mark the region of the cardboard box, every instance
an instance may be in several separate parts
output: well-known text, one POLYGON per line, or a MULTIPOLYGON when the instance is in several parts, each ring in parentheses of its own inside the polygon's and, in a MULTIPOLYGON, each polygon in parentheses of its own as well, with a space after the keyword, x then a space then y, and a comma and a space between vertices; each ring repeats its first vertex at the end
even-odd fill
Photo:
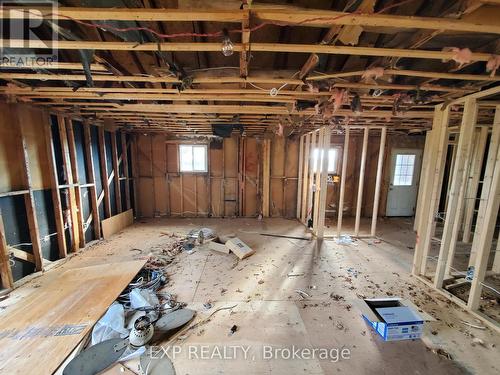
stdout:
POLYGON ((410 301, 398 298, 379 298, 377 299, 366 299, 361 301, 357 301, 356 305, 361 312, 363 317, 382 338, 385 341, 395 341, 421 338, 425 320, 435 320, 428 315, 422 312, 418 313, 418 308, 410 301))
POLYGON ((226 246, 237 256, 240 260, 250 256, 256 252, 248 246, 242 241, 238 238, 235 237, 228 240, 225 245, 226 246))

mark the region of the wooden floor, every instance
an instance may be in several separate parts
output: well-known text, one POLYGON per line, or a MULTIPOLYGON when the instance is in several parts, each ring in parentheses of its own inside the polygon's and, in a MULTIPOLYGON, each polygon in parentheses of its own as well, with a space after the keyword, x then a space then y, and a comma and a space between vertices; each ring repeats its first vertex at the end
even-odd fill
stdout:
MULTIPOLYGON (((140 221, 111 239, 95 246, 94 251, 111 256, 129 257, 140 249, 146 254, 168 246, 171 233, 182 234, 201 226, 209 227, 221 234, 235 234, 257 251, 254 255, 239 262, 234 256, 203 249, 179 254, 168 270, 170 280, 165 289, 199 312, 194 323, 202 320, 219 307, 236 306, 231 310, 218 311, 208 322, 188 331, 176 342, 184 350, 173 360, 178 374, 215 374, 230 373, 253 374, 333 374, 337 372, 399 374, 404 373, 425 374, 498 373, 500 369, 498 358, 499 336, 489 330, 479 330, 465 326, 462 320, 477 324, 473 317, 462 311, 439 295, 410 277, 410 264, 413 250, 407 248, 401 235, 402 230, 410 230, 412 223, 384 221, 378 229, 387 242, 375 243, 371 240, 356 241, 353 245, 341 246, 332 241, 304 241, 260 236, 260 231, 301 236, 305 229, 295 221, 276 219, 260 221, 253 219, 155 219, 140 221), (401 296, 410 299, 439 321, 426 323, 423 341, 386 343, 373 333, 352 304, 354 300, 364 297, 382 297, 388 295, 401 296), (263 347, 288 348, 293 346, 300 348, 350 349, 350 359, 335 361, 315 359, 303 360, 284 359, 266 360, 262 358, 263 347), (188 348, 193 347, 200 349, 204 344, 212 350, 216 347, 242 346, 250 348, 247 361, 241 354, 235 359, 195 359, 188 357, 188 348), (455 359, 450 362, 428 348, 440 348, 455 359), (296 292, 298 288, 312 296, 304 301, 296 292), (473 337, 481 338, 486 346, 473 345, 473 337), (202 305, 210 300, 215 306, 207 311, 202 305), (228 335, 233 324, 239 328, 233 335, 228 335)), ((25 289, 49 277, 49 273, 27 284, 14 294, 12 301, 25 289)))

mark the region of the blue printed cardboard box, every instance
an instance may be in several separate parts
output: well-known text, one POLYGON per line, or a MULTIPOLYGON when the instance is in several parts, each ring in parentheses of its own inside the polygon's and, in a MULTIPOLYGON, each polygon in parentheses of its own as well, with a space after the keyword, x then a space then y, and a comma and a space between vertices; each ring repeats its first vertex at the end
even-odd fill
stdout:
POLYGON ((435 320, 424 312, 419 310, 417 306, 407 300, 399 298, 378 298, 374 299, 367 299, 359 301, 356 304, 361 312, 363 317, 376 333, 382 337, 384 341, 392 341, 416 339, 420 339, 422 335, 425 321, 435 320))

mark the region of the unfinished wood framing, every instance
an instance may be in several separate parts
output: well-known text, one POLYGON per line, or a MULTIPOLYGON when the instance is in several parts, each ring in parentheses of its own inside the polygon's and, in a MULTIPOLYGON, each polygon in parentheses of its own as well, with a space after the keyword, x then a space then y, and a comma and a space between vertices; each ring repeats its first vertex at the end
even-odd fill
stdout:
POLYGON ((129 172, 128 155, 128 151, 129 145, 126 139, 126 134, 122 132, 120 135, 121 146, 122 152, 122 156, 121 158, 123 167, 125 182, 125 201, 126 205, 125 210, 129 210, 131 208, 130 189, 130 177, 129 172))
POLYGON ((116 138, 116 133, 112 132, 111 135, 111 152, 112 156, 113 174, 113 181, 115 188, 115 199, 116 203, 117 213, 121 213, 122 211, 121 189, 120 184, 119 166, 118 157, 117 145, 116 138))
POLYGON ((100 239, 101 235, 101 230, 99 214, 98 207, 99 206, 98 201, 95 175, 94 164, 94 157, 92 149, 91 140, 90 126, 87 122, 83 124, 84 130, 84 142, 86 161, 86 167, 88 171, 88 175, 89 183, 93 185, 90 186, 91 202, 91 213, 92 221, 94 229, 95 237, 100 239))
MULTIPOLYGON (((189 341, 217 342, 228 334, 224 327, 239 327, 233 339, 263 344, 327 347, 343 327, 344 350, 352 347, 362 354, 353 361, 247 361, 231 361, 232 373, 398 373, 488 373, 499 366, 493 348, 500 346, 500 314, 498 304, 500 261, 500 0, 363 0, 321 1, 163 0, 119 1, 112 4, 80 1, 62 2, 64 6, 38 7, 40 1, 0 3, 0 20, 4 25, 0 69, 0 373, 66 373, 69 362, 96 341, 94 326, 111 305, 128 311, 127 292, 168 272, 168 282, 154 290, 160 299, 175 295, 180 307, 198 310, 176 335, 153 341, 163 347, 200 324, 213 324, 189 337, 189 341), (413 319, 398 333, 387 331, 384 340, 415 340, 407 346, 384 344, 364 332, 367 322, 386 320, 385 308, 410 309, 423 319, 413 319), (191 233, 208 228, 218 236, 190 241, 191 233), (218 299, 213 311, 197 309, 218 299), (378 305, 371 297, 391 296, 378 305), (33 32, 14 32, 22 24, 33 32), (444 362, 436 350, 452 359, 444 362)), ((224 373, 229 364, 216 357, 208 362, 180 356, 171 360, 176 373, 224 373)), ((125 360, 101 371, 97 356, 93 372, 107 374, 147 369, 125 360)))
POLYGON ((364 184, 365 176, 366 160, 368 141, 369 131, 369 127, 365 127, 363 134, 363 142, 360 168, 356 204, 356 211, 355 224, 354 235, 359 236, 361 213, 363 198, 364 184))
POLYGON ((387 132, 387 128, 383 127, 381 131, 380 140, 379 153, 378 157, 375 187, 374 199, 371 225, 370 234, 373 238, 376 234, 376 230, 381 189, 382 179, 382 174, 383 164, 385 153, 385 145, 387 132))
POLYGON ((109 181, 109 177, 107 167, 107 157, 105 147, 105 142, 104 129, 100 126, 98 130, 100 161, 101 175, 103 187, 102 200, 100 196, 98 201, 104 201, 105 217, 107 218, 111 217, 111 207, 110 198, 109 181))
MULTIPOLYGON (((500 108, 497 107, 494 120, 492 133, 489 146, 482 186, 480 197, 480 203, 477 216, 474 234, 474 238, 479 237, 484 227, 484 220, 486 207, 486 203, 489 197, 493 176, 496 165, 496 153, 500 145, 500 108)), ((474 242, 472 245, 469 261, 469 266, 475 266, 478 248, 474 246, 474 242)))
POLYGON ((30 236, 32 249, 35 265, 35 269, 39 271, 43 270, 43 259, 41 249, 40 237, 36 213, 31 179, 31 175, 29 163, 29 158, 26 141, 23 128, 23 124, 20 120, 19 125, 19 134, 21 154, 20 158, 22 166, 22 178, 24 186, 28 189, 28 194, 24 194, 24 200, 30 236))
POLYGON ((47 149, 48 161, 48 171, 51 185, 50 187, 54 210, 54 214, 57 232, 58 246, 59 256, 62 258, 66 257, 67 253, 67 246, 65 236, 65 222, 61 204, 61 200, 56 166, 54 146, 54 142, 51 127, 49 120, 49 116, 47 116, 43 123, 43 130, 45 137, 45 141, 47 149))
POLYGON ((270 193, 270 162, 271 152, 270 148, 271 144, 270 140, 266 139, 262 142, 263 152, 262 156, 263 164, 263 170, 262 201, 262 213, 263 217, 269 217, 270 193))
POLYGON ((299 168, 297 184, 297 204, 296 217, 297 219, 301 219, 301 212, 302 194, 303 182, 304 158, 304 136, 300 136, 299 151, 299 168))
MULTIPOLYGON (((492 249, 493 238, 500 202, 500 125, 500 107, 496 107, 491 136, 488 142, 488 126, 482 125, 475 133, 480 98, 496 94, 500 88, 487 90, 481 95, 474 94, 457 101, 465 106, 456 146, 456 155, 452 161, 452 174, 444 221, 444 225, 434 278, 432 285, 441 292, 445 281, 453 279, 455 256, 455 249, 461 228, 470 231, 474 213, 468 200, 475 200, 479 190, 480 170, 485 168, 480 194, 480 201, 469 259, 469 269, 471 273, 470 290, 465 304, 449 292, 442 291, 444 295, 466 308, 493 328, 498 329, 498 323, 493 321, 481 312, 481 295, 488 270, 488 260, 493 256, 492 272, 499 272, 495 267, 496 255, 492 249), (483 163, 483 157, 488 144, 488 152, 485 167, 481 167, 483 163)), ((423 282, 430 283, 426 277, 427 269, 427 260, 431 238, 435 229, 434 217, 437 212, 442 183, 445 158, 448 146, 448 109, 437 105, 433 129, 428 136, 427 160, 429 167, 421 183, 422 194, 419 209, 417 240, 413 271, 423 282)), ((471 234, 464 233, 465 239, 471 234)))
POLYGON ((76 224, 78 232, 78 246, 82 249, 85 245, 85 234, 83 212, 81 198, 81 193, 80 180, 77 163, 76 149, 73 125, 72 120, 66 118, 66 130, 68 142, 71 168, 71 177, 68 176, 69 180, 67 184, 71 185, 69 189, 74 191, 74 199, 76 206, 72 207, 73 211, 75 208, 77 213, 72 216, 77 218, 76 224))
POLYGON ((328 174, 329 160, 328 155, 330 147, 331 131, 330 127, 323 127, 323 135, 320 170, 318 168, 319 180, 319 190, 318 195, 319 195, 317 207, 318 214, 317 221, 316 229, 315 231, 316 237, 320 239, 324 237, 325 225, 325 215, 326 201, 328 184, 328 174))
POLYGON ((346 184, 347 172, 347 163, 349 155, 349 147, 350 131, 349 127, 345 127, 345 132, 343 149, 342 166, 342 170, 340 178, 341 180, 339 200, 338 208, 337 231, 337 236, 340 237, 342 232, 342 225, 344 206, 344 201, 346 184))
POLYGON ((476 141, 474 147, 474 151, 468 179, 465 207, 465 211, 463 227, 463 234, 462 241, 466 243, 470 242, 470 238, 474 213, 476 204, 476 199, 478 191, 483 161, 488 135, 488 127, 482 127, 479 131, 479 136, 476 136, 476 141))
POLYGON ((444 171, 448 134, 449 108, 438 105, 435 110, 435 115, 433 123, 433 128, 426 136, 430 138, 429 147, 426 152, 429 154, 427 161, 429 167, 426 171, 427 175, 421 177, 420 189, 422 189, 421 202, 419 206, 419 221, 417 231, 417 241, 415 249, 412 273, 417 274, 426 274, 426 269, 427 259, 433 234, 434 224, 438 210, 439 199, 444 171))
POLYGON ((57 118, 59 132, 60 144, 62 155, 62 160, 63 164, 62 167, 64 175, 65 185, 59 185, 60 189, 64 187, 66 194, 68 208, 64 214, 66 222, 69 228, 71 235, 71 250, 74 252, 78 250, 80 244, 79 233, 80 233, 79 226, 78 209, 73 182, 73 173, 66 127, 66 119, 62 116, 58 115, 57 118))
POLYGON ((464 106, 464 112, 459 139, 458 147, 450 193, 448 207, 446 213, 446 219, 441 242, 441 246, 434 280, 434 284, 437 288, 441 288, 445 277, 446 266, 450 259, 449 255, 454 253, 456 241, 461 222, 460 220, 462 213, 463 203, 463 199, 468 171, 468 167, 469 159, 471 155, 473 135, 477 116, 477 105, 475 99, 467 99, 464 106))
MULTIPOLYGON (((480 211, 481 217, 482 228, 478 236, 474 238, 471 251, 477 252, 474 267, 474 276, 472 280, 467 305, 468 309, 475 310, 479 309, 479 304, 481 297, 481 292, 483 288, 482 284, 486 274, 492 241, 498 215, 500 200, 500 148, 498 148, 495 163, 495 168, 492 177, 487 199, 484 203, 485 208, 480 211)), ((500 112, 499 107, 496 112, 500 112)))
POLYGON ((303 165, 304 163, 302 180, 303 182, 302 188, 301 211, 301 222, 305 225, 307 225, 307 219, 308 211, 307 213, 308 205, 308 199, 310 187, 309 182, 310 184, 309 172, 311 161, 311 157, 310 156, 312 151, 311 148, 311 134, 307 134, 305 137, 305 150, 303 156, 303 165))
POLYGON ((10 260, 9 251, 6 243, 5 232, 2 215, 0 215, 0 275, 1 285, 3 289, 8 289, 13 287, 13 278, 12 271, 10 265, 10 260))

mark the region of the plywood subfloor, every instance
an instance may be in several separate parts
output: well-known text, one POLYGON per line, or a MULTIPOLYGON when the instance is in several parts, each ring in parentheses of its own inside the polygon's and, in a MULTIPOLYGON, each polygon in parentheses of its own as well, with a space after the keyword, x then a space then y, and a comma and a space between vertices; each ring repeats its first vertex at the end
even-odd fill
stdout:
POLYGON ((180 253, 168 269, 170 280, 165 289, 199 312, 194 323, 202 320, 219 307, 236 306, 231 310, 224 310, 217 313, 206 323, 186 332, 176 342, 183 350, 173 361, 178 374, 217 374, 230 373, 253 374, 335 374, 339 372, 358 374, 397 374, 406 373, 425 374, 498 373, 500 369, 498 358, 499 336, 488 329, 479 330, 465 326, 462 320, 477 324, 472 316, 461 310, 441 296, 409 276, 412 250, 403 246, 398 239, 402 225, 391 227, 390 221, 379 229, 388 242, 358 241, 348 246, 338 246, 332 240, 321 243, 260 236, 260 231, 302 236, 304 228, 295 221, 276 219, 260 221, 252 219, 152 219, 139 222, 90 250, 102 255, 127 258, 141 250, 143 255, 164 247, 175 239, 168 237, 173 233, 182 234, 201 226, 213 228, 220 234, 233 233, 256 250, 256 254, 239 262, 234 256, 203 249, 190 253, 180 253), (379 297, 388 295, 402 296, 410 299, 439 320, 426 324, 423 341, 385 343, 371 331, 351 302, 362 297, 379 297), (302 360, 284 359, 266 360, 262 358, 263 346, 278 348, 349 348, 352 359, 335 361, 315 359, 302 360), (240 353, 233 359, 203 359, 189 358, 189 348, 207 346, 211 350, 225 345, 250 347, 247 360, 240 353), (432 352, 429 347, 440 348, 454 358, 452 362, 432 352), (306 291, 312 297, 303 301, 295 289, 306 291), (483 339, 485 346, 473 345, 473 337, 483 339), (210 300, 215 306, 207 311, 202 304, 210 300), (235 334, 227 335, 234 324, 239 327, 235 334))
POLYGON ((0 374, 52 374, 92 328, 95 323, 144 265, 145 259, 134 260, 121 257, 104 256, 90 252, 79 254, 58 267, 37 278, 14 292, 4 304, 0 316, 0 374))

